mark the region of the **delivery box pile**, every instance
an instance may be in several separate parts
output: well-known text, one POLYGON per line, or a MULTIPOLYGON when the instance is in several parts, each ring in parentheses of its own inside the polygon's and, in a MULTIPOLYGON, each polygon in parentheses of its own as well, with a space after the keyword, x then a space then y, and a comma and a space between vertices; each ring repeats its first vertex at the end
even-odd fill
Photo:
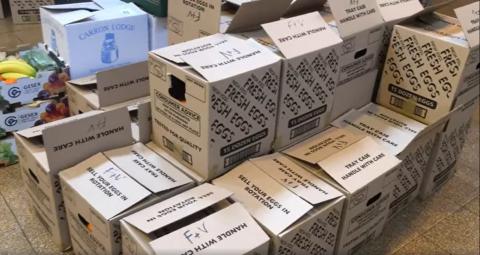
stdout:
POLYGON ((85 159, 98 152, 131 144, 132 140, 129 117, 126 109, 120 109, 115 111, 107 112, 92 111, 79 116, 70 117, 59 121, 20 131, 15 134, 22 176, 27 192, 33 203, 33 207, 41 220, 52 235, 54 242, 63 250, 70 247, 70 242, 64 205, 60 188, 59 172, 85 159))
POLYGON ((270 151, 273 142, 276 118, 280 76, 280 58, 264 47, 257 44, 227 35, 218 34, 150 52, 149 67, 152 104, 153 141, 170 152, 176 159, 193 169, 206 179, 210 179, 221 174, 250 157, 261 155, 270 151))
POLYGON ((397 158, 376 143, 372 138, 355 134, 343 129, 333 127, 305 141, 287 149, 282 152, 300 166, 308 170, 342 191, 346 198, 343 208, 335 251, 335 254, 352 254, 381 233, 388 217, 390 203, 392 198, 392 186, 389 180, 391 173, 395 172, 400 162, 397 158))
POLYGON ((452 110, 458 95, 474 86, 478 86, 479 78, 478 68, 479 64, 478 33, 474 26, 478 27, 478 15, 476 24, 470 23, 476 20, 471 5, 461 8, 460 13, 466 12, 458 20, 437 14, 425 15, 407 23, 395 26, 393 32, 377 97, 377 103, 406 115, 421 122, 429 124, 434 123, 452 110))
POLYGON ((186 0, 184 1, 171 1, 168 5, 168 40, 170 45, 182 42, 189 41, 194 39, 219 33, 229 33, 242 32, 259 29, 261 24, 277 20, 285 13, 290 4, 291 0, 261 0, 255 1, 233 0, 224 1, 220 0, 200 1, 186 0))
POLYGON ((80 254, 121 254, 121 244, 120 219, 152 204, 169 198, 192 187, 195 183, 166 160, 156 154, 141 143, 137 143, 128 146, 99 153, 66 170, 59 172, 73 249, 80 254))
POLYGON ((338 82, 340 45, 341 39, 330 28, 317 11, 310 13, 268 23, 262 25, 263 29, 252 32, 241 33, 237 35, 247 39, 252 39, 270 49, 282 58, 282 69, 279 87, 279 94, 274 148, 277 150, 298 142, 323 130, 329 123, 335 92, 338 82))
POLYGON ((393 184, 392 200, 390 206, 390 218, 404 208, 418 196, 423 182, 423 178, 428 171, 427 166, 436 141, 437 136, 441 131, 445 122, 439 122, 435 125, 426 125, 381 106, 372 103, 358 110, 353 110, 337 119, 331 124, 337 127, 346 129, 354 133, 359 134, 368 135, 387 151, 393 155, 396 155, 402 162, 395 172, 391 174, 391 180, 393 184))
POLYGON ((249 160, 229 172, 223 176, 213 180, 213 184, 229 190, 233 192, 232 199, 244 205, 249 212, 271 237, 270 254, 333 254, 336 242, 343 206, 345 199, 341 192, 323 180, 297 165, 285 156, 278 153, 249 160))
POLYGON ((126 4, 120 1, 99 1, 93 2, 59 5, 43 6, 40 10, 42 25, 43 41, 70 65, 70 76, 75 79, 94 74, 99 71, 130 64, 146 61, 149 48, 148 18, 146 13, 132 3, 126 4))
POLYGON ((150 105, 148 68, 147 61, 99 72, 94 76, 88 76, 83 78, 72 80, 67 83, 67 93, 69 97, 69 106, 71 115, 75 115, 94 110, 104 110, 106 111, 124 107, 128 109, 132 118, 132 131, 135 141, 146 142, 150 141, 151 131, 151 107, 150 105))
POLYGON ((232 193, 222 188, 206 183, 144 209, 121 220, 123 253, 148 255, 161 254, 267 254, 269 246, 269 238, 257 224, 240 203, 232 203, 228 201, 232 193))

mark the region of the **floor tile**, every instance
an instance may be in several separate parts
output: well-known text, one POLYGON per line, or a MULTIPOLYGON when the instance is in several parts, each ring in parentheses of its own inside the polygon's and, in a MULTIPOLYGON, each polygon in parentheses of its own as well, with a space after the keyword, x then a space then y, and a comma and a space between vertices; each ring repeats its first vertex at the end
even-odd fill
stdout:
POLYGON ((6 202, 12 211, 16 215, 27 215, 31 214, 30 209, 30 202, 28 197, 25 192, 19 192, 22 188, 24 184, 21 177, 21 173, 18 164, 6 167, 0 170, 0 192, 4 197, 6 202))
POLYGON ((477 215, 480 215, 480 211, 479 206, 480 208, 480 197, 477 196, 465 205, 465 208, 471 212, 477 215))
POLYGON ((11 212, 4 200, 2 196, 0 195, 0 254, 34 254, 34 252, 28 241, 24 235, 14 216, 11 212))
POLYGON ((427 239, 422 236, 419 236, 419 237, 410 242, 393 254, 396 255, 434 255, 432 254, 439 255, 446 255, 451 254, 440 247, 431 242, 427 239))
POLYGON ((0 19, 0 39, 2 33, 14 31, 15 27, 12 25, 11 18, 8 18, 4 19, 0 19))
POLYGON ((3 47, 9 48, 13 48, 20 44, 22 44, 22 41, 17 38, 13 32, 7 32, 5 33, 0 33, 0 46, 3 47))
POLYGON ((479 188, 480 186, 480 175, 478 166, 473 168, 466 165, 460 160, 457 164, 456 169, 456 175, 461 179, 466 182, 470 184, 474 187, 479 188))
POLYGON ((35 44, 42 41, 42 33, 40 28, 32 28, 24 30, 16 31, 13 32, 16 36, 18 38, 23 42, 21 43, 26 43, 35 44))
POLYGON ((433 197, 442 197, 447 198, 462 206, 477 196, 478 192, 478 188, 461 178, 457 172, 433 197))
POLYGON ((447 218, 439 223, 424 234, 427 239, 436 245, 449 252, 455 254, 480 254, 479 245, 479 228, 478 215, 471 213, 468 209, 463 208, 452 214, 447 218))

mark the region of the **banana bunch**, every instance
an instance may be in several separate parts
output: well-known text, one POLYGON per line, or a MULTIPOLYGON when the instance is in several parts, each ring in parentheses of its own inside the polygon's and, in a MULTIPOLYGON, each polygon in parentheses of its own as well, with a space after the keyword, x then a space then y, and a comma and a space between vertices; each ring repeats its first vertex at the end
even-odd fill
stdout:
POLYGON ((30 77, 32 78, 36 76, 36 71, 33 67, 23 60, 15 58, 10 58, 10 57, 5 60, 0 62, 0 76, 1 80, 10 81, 15 81, 20 78, 30 77))

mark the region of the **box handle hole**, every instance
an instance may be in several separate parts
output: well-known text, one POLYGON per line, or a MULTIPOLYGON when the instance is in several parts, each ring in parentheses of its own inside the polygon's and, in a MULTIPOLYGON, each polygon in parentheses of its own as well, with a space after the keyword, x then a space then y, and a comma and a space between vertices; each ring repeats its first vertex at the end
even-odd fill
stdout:
POLYGON ((93 225, 86 220, 82 215, 78 214, 77 215, 81 223, 85 226, 89 233, 91 233, 93 230, 93 225))
POLYGON ((367 201, 367 206, 368 206, 374 203, 375 202, 381 197, 382 193, 381 192, 371 198, 367 201))
POLYGON ((176 99, 181 102, 186 102, 185 92, 186 92, 185 82, 173 75, 169 75, 169 78, 171 86, 170 87, 168 91, 170 96, 176 99))
POLYGON ((367 50, 366 48, 361 50, 360 50, 355 53, 354 58, 357 59, 362 57, 366 55, 367 54, 367 50))
POLYGON ((39 179, 38 178, 30 168, 28 170, 30 175, 35 181, 38 185, 39 183, 39 179))

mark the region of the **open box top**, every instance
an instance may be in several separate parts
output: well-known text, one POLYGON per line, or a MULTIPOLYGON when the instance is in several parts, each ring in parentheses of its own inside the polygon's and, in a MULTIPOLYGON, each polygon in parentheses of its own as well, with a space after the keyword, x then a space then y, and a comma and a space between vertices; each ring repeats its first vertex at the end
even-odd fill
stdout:
POLYGON ((222 80, 254 70, 280 61, 280 58, 269 50, 256 44, 229 35, 221 34, 216 34, 211 36, 201 38, 167 47, 152 52, 149 54, 163 58, 185 68, 191 68, 192 73, 201 79, 213 82, 222 80))
POLYGON ((325 173, 344 189, 351 194, 360 189, 369 183, 388 172, 397 166, 401 162, 396 157, 389 154, 371 138, 355 134, 347 130, 333 127, 301 143, 286 149, 283 153, 294 158, 318 171, 325 173))
POLYGON ((148 72, 148 65, 146 61, 121 67, 99 72, 95 75, 69 81, 68 84, 75 85, 74 89, 80 94, 96 109, 124 102, 128 100, 146 96, 149 95, 148 72))
POLYGON ((42 6, 42 10, 49 12, 53 19, 60 24, 64 26, 68 25, 72 25, 94 21, 98 21, 129 17, 140 16, 144 15, 146 18, 146 13, 144 12, 133 3, 127 3, 117 0, 95 0, 92 2, 66 4, 42 6))
POLYGON ((161 195, 165 192, 177 188, 193 183, 193 181, 182 173, 168 162, 140 143, 99 153, 80 163, 60 173, 62 179, 66 182, 95 209, 108 220, 120 214, 151 195, 156 194, 161 195))
POLYGON ((243 33, 241 35, 248 38, 251 38, 262 44, 266 45, 278 50, 285 58, 293 58, 317 51, 329 47, 336 45, 342 42, 339 36, 331 29, 318 12, 309 13, 268 23, 262 25, 263 31, 258 31, 243 33))
POLYGON ((121 108, 116 110, 107 112, 99 111, 92 111, 79 115, 63 119, 50 123, 17 132, 16 135, 33 155, 46 172, 51 171, 55 173, 71 166, 98 152, 120 147, 128 145, 133 143, 132 135, 130 125, 130 118, 126 108, 121 108))
POLYGON ((186 191, 166 200, 144 209, 137 212, 124 218, 124 220, 139 230, 147 235, 170 225, 216 204, 226 199, 232 195, 232 193, 226 190, 207 183, 201 185, 186 191))

